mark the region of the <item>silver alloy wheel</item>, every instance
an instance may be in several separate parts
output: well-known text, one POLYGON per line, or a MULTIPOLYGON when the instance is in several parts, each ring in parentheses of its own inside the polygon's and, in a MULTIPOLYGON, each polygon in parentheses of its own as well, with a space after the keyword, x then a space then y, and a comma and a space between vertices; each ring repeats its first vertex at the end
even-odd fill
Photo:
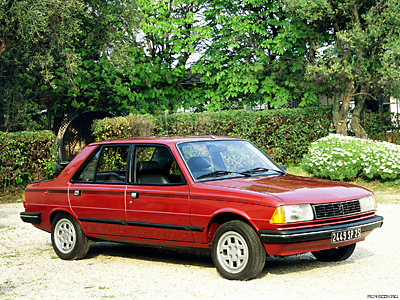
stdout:
POLYGON ((54 238, 56 245, 57 249, 61 252, 65 254, 69 253, 74 249, 76 241, 76 233, 75 228, 70 220, 63 218, 57 222, 54 232, 54 238))
POLYGON ((217 256, 218 260, 223 268, 228 272, 232 274, 236 274, 242 271, 247 265, 249 257, 249 252, 247 244, 245 240, 241 235, 234 231, 228 231, 222 235, 218 241, 217 246, 217 256))

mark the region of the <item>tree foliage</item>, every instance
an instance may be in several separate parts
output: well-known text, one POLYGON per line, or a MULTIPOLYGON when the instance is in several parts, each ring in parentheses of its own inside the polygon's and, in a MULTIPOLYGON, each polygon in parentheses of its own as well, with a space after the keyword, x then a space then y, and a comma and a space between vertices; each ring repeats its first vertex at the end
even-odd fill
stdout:
POLYGON ((79 0, 68 0, 64 1, 54 0, 6 0, 0 2, 0 100, 0 115, 8 117, 8 126, 16 130, 29 127, 35 122, 30 122, 29 115, 35 115, 39 107, 40 97, 51 90, 56 88, 54 80, 57 76, 57 70, 64 69, 67 80, 71 80, 72 76, 70 70, 74 69, 79 63, 79 59, 74 52, 73 38, 79 28, 80 20, 75 17, 76 13, 85 5, 79 0))
POLYGON ((205 13, 206 19, 213 32, 209 47, 205 51, 204 55, 196 66, 195 70, 203 75, 202 79, 205 83, 205 90, 208 107, 214 110, 218 110, 224 107, 230 107, 234 104, 253 106, 267 104, 273 107, 287 104, 289 99, 298 99, 302 105, 317 104, 316 94, 320 88, 303 80, 302 74, 309 60, 313 58, 312 48, 306 47, 310 40, 316 38, 314 29, 301 22, 294 23, 291 19, 291 14, 282 1, 260 0, 246 0, 232 1, 208 0, 205 13))
POLYGON ((317 105, 319 94, 335 98, 333 117, 337 132, 346 134, 350 100, 356 99, 356 107, 353 112, 352 127, 358 136, 366 136, 358 122, 366 97, 373 99, 382 94, 397 95, 399 91, 400 17, 398 0, 233 0, 229 1, 213 0, 127 0, 111 1, 89 0, 3 0, 0 5, 0 116, 0 124, 8 123, 0 129, 11 131, 40 128, 45 124, 56 133, 63 113, 73 110, 100 110, 148 113, 158 113, 165 110, 174 111, 181 107, 202 110, 218 110, 235 107, 266 105, 270 108, 280 107, 295 99, 303 106, 317 105), (47 115, 37 113, 46 109, 47 115))
POLYGON ((350 101, 356 99, 356 105, 351 122, 351 126, 357 136, 365 139, 366 135, 359 122, 360 116, 366 97, 376 99, 378 95, 383 94, 399 95, 400 71, 399 67, 400 51, 400 5, 398 1, 390 0, 347 0, 343 1, 329 0, 312 1, 308 0, 287 1, 293 12, 294 20, 301 20, 306 21, 320 31, 329 33, 329 39, 318 44, 319 51, 314 62, 307 65, 307 78, 315 82, 329 86, 334 97, 335 101, 333 113, 335 127, 337 133, 347 135, 347 123, 350 101))
POLYGON ((56 88, 52 90, 49 99, 50 103, 49 108, 53 109, 55 117, 53 131, 57 132, 57 126, 64 112, 74 110, 82 111, 87 110, 125 111, 131 109, 132 105, 126 97, 121 97, 121 91, 124 87, 128 74, 123 71, 131 70, 133 66, 130 51, 125 46, 130 40, 128 33, 135 30, 140 16, 135 2, 130 0, 114 1, 85 0, 85 5, 76 16, 80 23, 79 30, 75 32, 73 43, 75 54, 79 59, 79 64, 76 68, 58 69, 58 76, 55 80, 56 88), (67 75, 70 71, 71 76, 67 75))
POLYGON ((46 120, 49 127, 56 131, 65 112, 73 110, 92 110, 103 109, 108 110, 129 109, 128 102, 121 101, 116 83, 124 79, 125 74, 121 74, 121 69, 129 67, 129 60, 124 60, 129 54, 124 46, 129 36, 125 33, 135 31, 139 16, 136 4, 132 1, 66 0, 7 0, 0 3, 0 17, 2 24, 0 31, 0 70, 2 78, 0 96, 5 101, 0 104, 1 115, 8 117, 2 130, 14 131, 24 129, 32 129, 28 124, 37 124, 36 119, 43 118, 39 112, 47 108, 46 120))
POLYGON ((57 132, 63 114, 68 111, 101 110, 145 113, 166 110, 174 110, 185 105, 193 107, 196 103, 189 101, 196 93, 183 88, 181 83, 188 79, 190 72, 187 68, 191 58, 201 45, 208 31, 200 25, 202 4, 186 0, 160 1, 125 1, 74 0, 65 1, 53 0, 6 0, 1 5, 4 26, 1 30, 1 42, 0 71, 3 77, 0 98, 6 99, 0 106, 1 114, 8 116, 7 127, 1 129, 12 131, 31 128, 28 124, 35 124, 39 128, 47 121, 48 127, 57 132), (47 117, 36 113, 47 108, 47 117), (37 122, 33 122, 28 116, 35 116, 37 122))
POLYGON ((195 103, 191 102, 194 93, 182 87, 182 82, 190 78, 189 64, 207 36, 207 31, 201 25, 201 15, 202 5, 194 1, 184 0, 155 1, 139 0, 138 4, 142 14, 137 30, 132 33, 129 44, 125 46, 130 49, 130 56, 133 66, 131 70, 126 70, 125 75, 128 75, 129 84, 122 94, 130 99, 137 110, 143 113, 167 110, 174 110, 185 105, 193 107, 195 103))

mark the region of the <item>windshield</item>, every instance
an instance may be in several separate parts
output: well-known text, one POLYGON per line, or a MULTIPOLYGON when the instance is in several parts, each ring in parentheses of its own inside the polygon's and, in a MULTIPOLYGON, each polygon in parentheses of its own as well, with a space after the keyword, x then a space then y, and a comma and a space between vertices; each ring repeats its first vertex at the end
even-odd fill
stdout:
POLYGON ((206 180, 221 179, 235 177, 243 177, 258 176, 273 173, 284 173, 268 156, 248 141, 244 140, 216 140, 214 141, 205 141, 181 143, 177 145, 182 157, 186 164, 194 180, 206 180))

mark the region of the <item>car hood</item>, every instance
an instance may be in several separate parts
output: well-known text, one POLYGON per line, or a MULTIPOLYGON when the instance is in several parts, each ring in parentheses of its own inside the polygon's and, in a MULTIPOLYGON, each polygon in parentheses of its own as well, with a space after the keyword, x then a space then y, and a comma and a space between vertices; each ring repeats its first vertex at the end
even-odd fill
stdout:
POLYGON ((295 176, 287 174, 274 176, 263 176, 225 180, 220 180, 205 182, 205 184, 209 185, 238 190, 245 192, 256 193, 267 196, 272 195, 278 198, 288 204, 297 204, 314 203, 314 204, 331 202, 353 200, 371 194, 372 192, 364 188, 349 184, 332 181, 313 178, 295 176))

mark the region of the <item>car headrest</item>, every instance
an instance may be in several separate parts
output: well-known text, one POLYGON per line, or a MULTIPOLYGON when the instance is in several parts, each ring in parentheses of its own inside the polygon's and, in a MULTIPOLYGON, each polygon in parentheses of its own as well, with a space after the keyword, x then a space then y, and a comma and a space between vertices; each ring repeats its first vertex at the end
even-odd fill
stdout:
POLYGON ((151 173, 156 173, 157 171, 161 171, 158 163, 154 161, 150 161, 148 162, 139 162, 137 165, 137 172, 142 174, 151 173))
POLYGON ((198 170, 202 170, 207 169, 211 167, 211 165, 207 160, 207 158, 198 156, 199 157, 193 157, 189 159, 187 163, 189 168, 193 171, 198 170))

